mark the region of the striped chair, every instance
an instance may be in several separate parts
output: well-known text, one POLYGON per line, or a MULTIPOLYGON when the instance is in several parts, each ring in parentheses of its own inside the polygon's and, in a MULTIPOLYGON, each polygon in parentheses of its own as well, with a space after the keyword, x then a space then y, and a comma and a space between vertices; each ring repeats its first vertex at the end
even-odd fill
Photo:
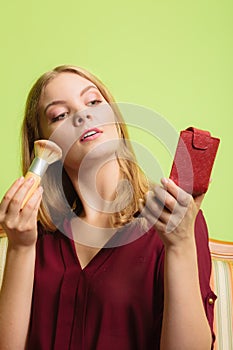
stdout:
POLYGON ((0 225, 0 286, 1 288, 3 274, 5 263, 6 254, 7 248, 7 239, 0 225))
MULTIPOLYGON (((233 350, 233 304, 232 306, 233 298, 233 243, 214 240, 210 239, 209 243, 211 252, 212 262, 212 266, 211 285, 213 290, 218 297, 215 303, 215 310, 214 327, 216 336, 216 340, 214 350, 233 350)), ((7 247, 7 239, 0 226, 0 287, 1 287, 3 271, 4 267, 7 247)))
POLYGON ((216 336, 216 340, 214 350, 233 350, 233 280, 233 242, 226 242, 210 239, 209 243, 211 252, 212 262, 212 266, 211 285, 213 290, 218 297, 215 303, 215 308, 214 327, 216 336))

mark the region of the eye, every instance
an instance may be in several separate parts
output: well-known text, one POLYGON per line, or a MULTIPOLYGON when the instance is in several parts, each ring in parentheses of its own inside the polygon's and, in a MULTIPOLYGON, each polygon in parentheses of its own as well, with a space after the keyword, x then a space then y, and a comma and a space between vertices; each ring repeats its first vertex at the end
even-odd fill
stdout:
POLYGON ((68 112, 63 112, 65 113, 62 113, 57 116, 52 118, 51 121, 53 123, 64 119, 68 116, 68 112))
POLYGON ((102 101, 102 100, 95 99, 90 101, 87 103, 87 106, 92 106, 100 104, 102 101))

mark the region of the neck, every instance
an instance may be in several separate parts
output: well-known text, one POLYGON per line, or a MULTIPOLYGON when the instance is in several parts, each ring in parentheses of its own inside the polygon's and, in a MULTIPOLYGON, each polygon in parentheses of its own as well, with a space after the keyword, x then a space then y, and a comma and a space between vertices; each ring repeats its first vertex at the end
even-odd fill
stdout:
POLYGON ((66 170, 83 205, 83 212, 81 216, 87 223, 101 227, 109 227, 110 219, 112 212, 114 212, 114 206, 113 202, 116 197, 116 191, 120 176, 119 171, 119 165, 116 158, 107 161, 104 165, 96 164, 85 164, 85 167, 80 167, 78 172, 67 168, 66 170))

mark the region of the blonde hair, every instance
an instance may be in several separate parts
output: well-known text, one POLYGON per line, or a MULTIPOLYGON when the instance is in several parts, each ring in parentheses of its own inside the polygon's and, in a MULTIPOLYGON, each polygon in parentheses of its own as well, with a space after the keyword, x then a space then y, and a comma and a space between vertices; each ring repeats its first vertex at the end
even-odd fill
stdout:
MULTIPOLYGON (((74 66, 64 65, 55 68, 51 71, 45 73, 34 84, 30 91, 26 102, 25 113, 22 128, 22 170, 25 175, 34 157, 34 141, 42 137, 40 130, 39 105, 41 94, 43 90, 51 80, 61 73, 67 72, 76 74, 94 83, 104 98, 111 106, 115 114, 119 136, 122 140, 122 145, 120 154, 117 158, 120 170, 121 179, 128 180, 131 185, 128 190, 123 187, 119 192, 117 198, 119 202, 119 207, 121 207, 121 203, 129 203, 126 207, 112 214, 112 225, 115 227, 120 227, 133 220, 138 210, 138 200, 143 197, 149 186, 148 180, 137 164, 135 155, 130 142, 126 125, 113 97, 108 90, 100 80, 85 69, 74 66)), ((50 231, 55 231, 59 225, 61 225, 65 217, 71 213, 71 207, 74 202, 76 203, 76 211, 77 215, 81 213, 82 205, 67 175, 62 167, 62 162, 57 162, 49 167, 43 178, 44 193, 38 215, 38 219, 45 228, 50 231), (57 173, 61 174, 61 181, 57 181, 57 173)))

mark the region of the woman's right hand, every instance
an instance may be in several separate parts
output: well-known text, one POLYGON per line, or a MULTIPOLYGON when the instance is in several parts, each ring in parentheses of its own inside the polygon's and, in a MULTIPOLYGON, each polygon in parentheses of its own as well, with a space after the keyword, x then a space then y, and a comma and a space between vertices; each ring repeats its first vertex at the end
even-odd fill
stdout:
POLYGON ((37 188, 37 189, 31 197, 26 203, 21 210, 21 206, 23 202, 26 195, 33 184, 33 177, 26 180, 22 177, 17 179, 4 196, 0 204, 0 223, 5 231, 8 237, 8 241, 10 246, 15 249, 29 247, 34 246, 36 242, 37 238, 37 217, 38 211, 42 197, 43 190, 41 186, 37 188))

